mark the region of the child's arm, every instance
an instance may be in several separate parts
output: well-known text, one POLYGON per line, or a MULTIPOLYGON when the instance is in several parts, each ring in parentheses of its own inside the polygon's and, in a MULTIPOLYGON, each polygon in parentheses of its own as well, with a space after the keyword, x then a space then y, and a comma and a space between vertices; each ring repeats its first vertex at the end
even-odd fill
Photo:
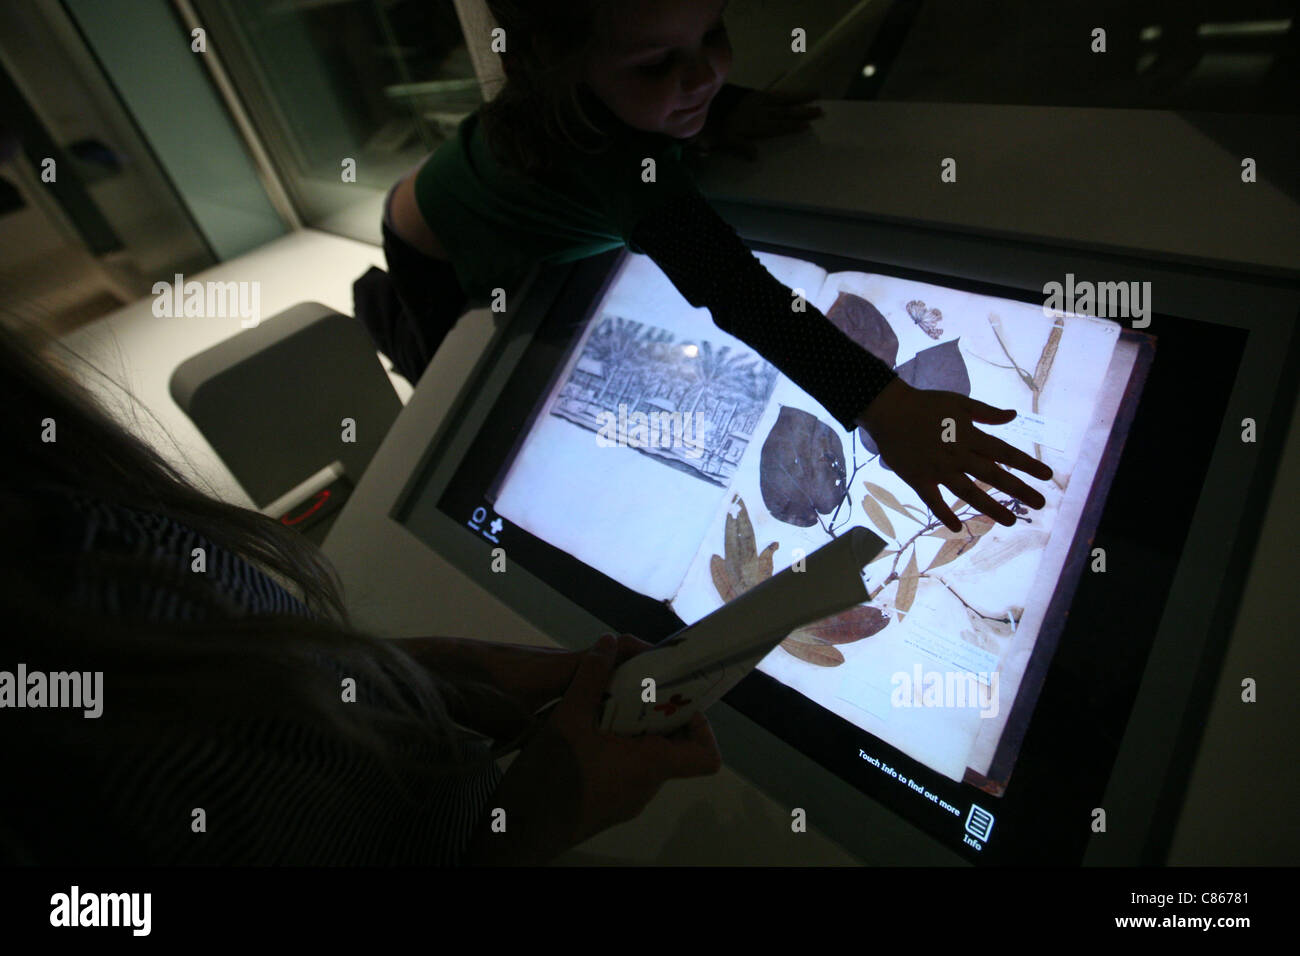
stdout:
POLYGON ((857 427, 857 417, 897 376, 893 369, 849 338, 808 302, 802 311, 796 311, 794 293, 769 273, 726 222, 696 193, 676 198, 638 224, 632 238, 636 245, 653 259, 692 306, 708 306, 717 327, 749 344, 825 407, 846 431, 857 427))
POLYGON ((817 401, 847 430, 864 426, 876 441, 883 458, 950 530, 960 530, 961 524, 937 490, 942 483, 965 501, 1007 526, 1016 523, 1015 514, 976 486, 969 474, 1037 509, 1046 503, 1042 495, 996 465, 999 461, 1043 479, 1051 478, 1051 470, 1038 460, 973 426, 972 422, 1005 423, 1015 417, 1014 410, 1001 410, 953 392, 914 389, 887 365, 854 342, 808 302, 797 312, 793 293, 767 271, 729 226, 697 192, 679 195, 637 224, 631 237, 635 246, 652 257, 690 304, 709 307, 716 326, 752 346, 817 401), (944 441, 949 420, 956 425, 956 441, 944 441))

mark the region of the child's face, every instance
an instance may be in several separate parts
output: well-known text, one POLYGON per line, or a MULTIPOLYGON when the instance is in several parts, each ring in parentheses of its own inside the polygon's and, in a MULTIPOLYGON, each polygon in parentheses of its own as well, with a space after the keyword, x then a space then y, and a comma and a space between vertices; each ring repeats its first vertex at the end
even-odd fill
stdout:
POLYGON ((711 100, 724 83, 732 61, 731 47, 721 18, 727 0, 617 0, 604 6, 597 28, 597 43, 583 75, 589 87, 624 123, 639 130, 661 133, 683 140, 702 130, 711 100))

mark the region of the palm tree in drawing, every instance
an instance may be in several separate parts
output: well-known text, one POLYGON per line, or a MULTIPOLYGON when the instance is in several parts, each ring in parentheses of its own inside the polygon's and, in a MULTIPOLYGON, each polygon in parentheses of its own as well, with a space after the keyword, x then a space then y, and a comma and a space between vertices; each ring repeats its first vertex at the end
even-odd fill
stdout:
POLYGON ((749 395, 756 403, 765 404, 775 385, 779 372, 775 366, 767 362, 761 362, 754 371, 749 395))
MULTIPOLYGON (((752 386, 755 363, 754 359, 738 355, 730 355, 730 346, 724 346, 715 353, 710 342, 702 342, 693 369, 695 376, 694 399, 687 414, 694 415, 704 395, 720 392, 747 393, 752 386)), ((699 465, 706 474, 710 473, 720 448, 720 443, 711 440, 707 455, 699 465)), ((700 442, 703 438, 700 427, 693 423, 695 442, 700 442)))
POLYGON ((710 342, 703 341, 693 366, 695 381, 693 389, 695 395, 689 411, 694 412, 705 394, 723 390, 733 390, 748 391, 751 384, 755 361, 742 355, 730 355, 730 346, 724 346, 715 353, 710 342))
POLYGON ((615 377, 616 370, 629 365, 641 347, 639 339, 642 323, 616 316, 607 316, 587 344, 593 358, 602 364, 604 372, 604 382, 600 392, 594 400, 598 403, 603 399, 615 377))
POLYGON ((673 333, 665 329, 653 327, 648 327, 642 337, 644 348, 642 353, 648 365, 653 366, 660 366, 673 364, 677 361, 681 346, 673 345, 673 333))
POLYGON ((648 391, 659 394, 669 385, 669 381, 678 370, 678 364, 681 359, 681 346, 673 343, 673 333, 665 329, 654 327, 648 327, 641 338, 641 347, 633 358, 637 372, 637 383, 636 398, 629 406, 634 409, 638 407, 648 391))

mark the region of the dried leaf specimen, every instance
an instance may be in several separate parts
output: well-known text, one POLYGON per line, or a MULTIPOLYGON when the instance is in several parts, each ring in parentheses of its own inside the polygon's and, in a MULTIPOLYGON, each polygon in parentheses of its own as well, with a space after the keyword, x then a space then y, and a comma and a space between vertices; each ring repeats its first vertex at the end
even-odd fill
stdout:
POLYGON ((909 513, 903 505, 891 492, 879 485, 868 481, 864 483, 868 491, 878 502, 902 515, 910 517, 909 513))
MULTIPOLYGON (((1004 354, 1011 363, 1010 367, 1031 392, 1032 410, 1038 413, 1040 399, 1047 380, 1050 375, 1064 332, 1064 317, 1057 315, 1054 325, 1042 350, 1032 376, 1017 363, 1003 337, 1003 329, 1000 317, 995 314, 989 314, 988 320, 993 331, 1004 354)), ((1068 474, 1063 480, 1055 475, 1052 479, 1063 491, 1068 483, 1068 474)), ((1035 442, 1033 455, 1041 459, 1043 446, 1035 442)))
POLYGON ((1038 361, 1033 378, 1035 397, 1040 394, 1049 375, 1057 353, 1064 329, 1063 319, 1058 318, 1055 323, 1038 361))
POLYGON ((844 657, 837 648, 829 644, 814 640, 798 639, 791 637, 784 640, 779 646, 796 657, 808 663, 828 667, 837 666, 844 663, 844 657))
POLYGON ((790 637, 813 638, 828 644, 847 644, 869 637, 881 631, 888 625, 890 618, 878 608, 867 606, 857 606, 800 628, 793 632, 790 637))
POLYGON ((897 536, 892 524, 889 520, 880 504, 871 494, 864 496, 863 507, 871 521, 882 531, 887 538, 896 538, 897 536))
POLYGON ((916 558, 915 547, 911 552, 907 566, 899 579, 899 584, 894 603, 895 607, 900 614, 906 614, 910 609, 916 594, 918 584, 919 574, 916 558))
MULTIPOLYGON (((991 518, 985 515, 978 515, 967 520, 959 531, 952 531, 945 526, 940 525, 936 530, 929 532, 927 536, 949 539, 965 540, 971 536, 979 537, 985 534, 995 526, 996 522, 991 518)), ((968 506, 959 500, 958 500, 952 505, 952 509, 955 513, 968 506)))
MULTIPOLYGON (((725 603, 772 576, 774 553, 779 546, 778 542, 769 543, 761 553, 757 551, 752 523, 742 498, 733 495, 732 502, 738 506, 736 514, 726 516, 724 532, 724 556, 711 556, 710 569, 715 588, 725 603)), ((779 645, 802 660, 821 666, 837 666, 844 662, 843 655, 832 645, 850 643, 876 634, 888 625, 889 617, 875 607, 857 606, 796 630, 779 645)))
POLYGON ((1000 539, 981 549, 972 555, 962 572, 981 573, 993 570, 1009 562, 1019 555, 1045 546, 1049 536, 1046 532, 1025 529, 1012 536, 1000 539))
POLYGON ((817 523, 817 514, 829 514, 836 509, 844 498, 846 487, 846 470, 842 441, 834 430, 810 413, 784 405, 776 422, 763 444, 760 457, 760 488, 764 504, 772 515, 783 522, 801 527, 809 527, 817 523))
POLYGON ((946 390, 969 396, 971 385, 965 361, 960 351, 958 338, 921 351, 897 369, 899 376, 916 388, 946 390))
POLYGON ((753 528, 743 500, 733 495, 732 501, 740 506, 734 517, 729 514, 725 521, 724 556, 712 555, 710 566, 714 585, 724 602, 728 602, 773 575, 773 554, 779 546, 778 542, 771 542, 761 553, 757 552, 753 528))
POLYGON ((972 548, 978 542, 978 538, 971 536, 964 538, 954 538, 946 541, 926 568, 926 572, 951 562, 972 548))
MULTIPOLYGON (((958 345, 958 338, 918 352, 912 359, 895 369, 900 378, 917 389, 952 391, 969 397, 971 384, 965 360, 958 345)), ((879 454, 879 449, 865 428, 858 428, 858 436, 871 455, 879 454)), ((889 465, 882 460, 880 464, 888 470, 889 465)))
POLYGON ((840 292, 835 301, 826 313, 826 317, 852 340, 891 367, 895 366, 899 345, 897 337, 889 323, 870 301, 851 293, 840 292))

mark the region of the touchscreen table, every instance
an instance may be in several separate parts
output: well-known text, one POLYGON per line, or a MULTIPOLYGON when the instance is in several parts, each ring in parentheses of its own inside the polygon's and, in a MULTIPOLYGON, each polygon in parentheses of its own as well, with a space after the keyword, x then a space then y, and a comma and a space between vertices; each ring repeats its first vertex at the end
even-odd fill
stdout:
POLYGON ((759 251, 763 266, 800 296, 917 388, 951 390, 1019 414, 1008 426, 978 426, 1049 464, 1054 477, 1044 482, 1021 475, 1046 496, 1046 507, 1032 511, 1002 492, 991 492, 1018 515, 1015 527, 1004 527, 944 491, 963 527, 950 532, 881 459, 868 432, 846 432, 809 396, 748 347, 715 328, 706 310, 693 309, 647 256, 626 256, 534 413, 500 480, 494 507, 501 517, 638 593, 665 603, 691 624, 743 591, 794 563, 857 523, 865 525, 891 543, 869 569, 871 601, 794 633, 760 664, 760 671, 952 781, 972 782, 993 796, 1004 790, 1035 689, 1025 686, 1028 663, 1051 652, 1082 554, 1072 553, 1121 403, 1137 397, 1126 386, 1142 336, 1108 320, 886 275, 852 271, 830 273, 800 258, 759 251))

